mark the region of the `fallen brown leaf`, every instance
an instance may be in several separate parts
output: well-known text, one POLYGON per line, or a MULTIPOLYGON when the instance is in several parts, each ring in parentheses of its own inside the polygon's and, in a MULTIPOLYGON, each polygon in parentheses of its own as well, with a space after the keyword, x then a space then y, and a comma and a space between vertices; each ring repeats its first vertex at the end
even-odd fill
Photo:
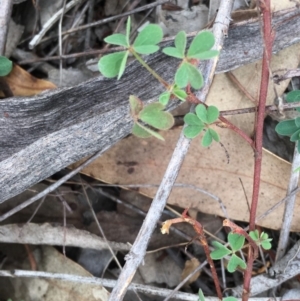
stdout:
MULTIPOLYGON (((8 76, 2 78, 9 87, 14 96, 32 96, 40 93, 46 90, 50 89, 54 89, 57 87, 52 83, 45 80, 36 78, 19 66, 15 64, 11 72, 8 76)), ((4 97, 4 94, 0 90, 0 97, 4 97)))

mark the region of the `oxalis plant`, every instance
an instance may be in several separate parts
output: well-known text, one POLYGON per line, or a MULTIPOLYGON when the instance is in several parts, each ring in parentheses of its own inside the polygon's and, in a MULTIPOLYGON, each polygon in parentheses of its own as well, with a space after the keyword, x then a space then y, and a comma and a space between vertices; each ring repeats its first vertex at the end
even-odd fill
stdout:
MULTIPOLYGON (((241 270, 246 269, 246 262, 240 257, 236 253, 240 251, 245 247, 246 247, 245 242, 245 237, 241 235, 232 232, 228 234, 228 243, 230 248, 224 245, 217 241, 213 241, 212 244, 214 246, 215 250, 211 252, 210 256, 213 260, 217 260, 224 259, 228 260, 227 268, 228 272, 232 273, 236 271, 239 267, 241 270)), ((271 249, 271 243, 270 243, 272 239, 268 237, 268 234, 263 232, 260 235, 257 229, 254 231, 250 231, 249 235, 256 244, 266 250, 271 249)))
MULTIPOLYGON (((235 272, 237 269, 242 270, 246 269, 247 265, 243 258, 239 256, 244 248, 249 247, 253 249, 255 258, 258 254, 257 250, 259 246, 266 250, 271 249, 271 238, 264 232, 261 233, 257 230, 249 232, 249 235, 246 231, 227 219, 223 220, 223 226, 230 227, 231 231, 228 235, 228 244, 225 245, 217 241, 211 242, 214 248, 213 252, 209 250, 208 243, 202 225, 196 220, 187 215, 188 208, 183 212, 181 217, 167 220, 162 224, 161 230, 162 234, 168 234, 172 225, 184 222, 192 225, 197 235, 197 238, 202 245, 208 262, 210 266, 218 297, 224 301, 233 301, 238 300, 234 297, 230 296, 231 297, 222 298, 222 294, 218 278, 213 260, 225 259, 227 263, 227 270, 231 273, 235 272), (249 242, 245 245, 245 239, 249 242)), ((198 301, 205 301, 205 297, 200 289, 198 295, 198 301)))
MULTIPOLYGON (((158 96, 158 102, 145 105, 138 97, 131 95, 129 99, 131 111, 131 115, 134 121, 132 133, 141 138, 147 138, 153 136, 159 139, 164 140, 157 130, 169 130, 174 124, 174 119, 172 115, 165 111, 166 106, 171 98, 175 98, 185 101, 188 96, 186 89, 190 90, 190 88, 199 89, 203 86, 203 76, 196 66, 200 60, 206 60, 217 56, 220 52, 210 49, 214 46, 215 40, 213 34, 208 31, 202 32, 195 36, 189 48, 186 50, 187 41, 186 32, 180 31, 175 38, 175 47, 167 47, 162 50, 166 55, 174 57, 180 60, 175 74, 173 83, 166 82, 163 78, 147 65, 140 55, 153 54, 159 50, 158 43, 162 42, 163 34, 161 27, 155 24, 150 24, 143 28, 131 44, 130 37, 131 22, 129 17, 126 26, 126 34, 114 34, 105 38, 106 43, 125 47, 124 51, 116 52, 102 57, 98 64, 99 70, 106 78, 115 78, 120 79, 125 70, 128 57, 133 56, 139 62, 165 87, 165 91, 158 96)), ((204 131, 201 144, 205 147, 209 147, 214 140, 219 142, 220 138, 218 133, 209 126, 216 122, 219 116, 219 110, 214 106, 205 106, 203 103, 196 106, 195 113, 189 113, 183 118, 187 126, 184 129, 184 133, 187 138, 194 138, 204 131)))

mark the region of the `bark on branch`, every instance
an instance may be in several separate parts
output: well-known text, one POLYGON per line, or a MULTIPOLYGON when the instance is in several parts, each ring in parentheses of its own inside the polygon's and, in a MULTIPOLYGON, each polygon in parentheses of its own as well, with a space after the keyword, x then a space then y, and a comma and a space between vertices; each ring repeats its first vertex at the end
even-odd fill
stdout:
MULTIPOLYGON (((52 91, 30 98, 14 98, 6 99, 0 102, 0 203, 20 193, 29 187, 76 161, 97 151, 111 146, 130 133, 132 122, 129 115, 128 100, 129 95, 134 94, 145 101, 153 99, 163 90, 145 69, 136 62, 132 62, 128 67, 123 78, 119 81, 105 79, 98 77, 75 87, 52 91)), ((223 48, 217 69, 217 73, 225 72, 255 61, 261 59, 263 51, 259 20, 253 20, 235 24, 231 26, 223 48)), ((273 51, 275 53, 300 41, 299 30, 300 26, 299 9, 295 8, 290 10, 278 12, 273 16, 273 27, 276 33, 273 51)), ((161 53, 147 57, 147 63, 167 80, 171 81, 179 60, 168 57, 161 53)), ((177 106, 180 102, 174 102, 172 108, 177 106)), ((165 42, 163 46, 169 45, 174 42, 165 42)))

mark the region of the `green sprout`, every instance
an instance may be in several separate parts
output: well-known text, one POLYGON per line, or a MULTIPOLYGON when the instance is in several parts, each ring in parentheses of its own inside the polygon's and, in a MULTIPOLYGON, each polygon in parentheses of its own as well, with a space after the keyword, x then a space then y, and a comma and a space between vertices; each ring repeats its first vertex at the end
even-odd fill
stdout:
MULTIPOLYGON (((210 255, 213 260, 218 260, 224 258, 229 258, 227 269, 232 274, 239 267, 246 270, 246 263, 239 257, 235 253, 243 248, 245 243, 245 237, 241 235, 232 232, 228 234, 228 239, 229 245, 231 249, 228 248, 222 244, 214 240, 212 243, 215 249, 210 255)), ((267 233, 263 232, 259 235, 258 230, 248 232, 249 236, 253 239, 258 246, 262 246, 263 249, 268 250, 272 248, 271 243, 272 239, 268 235, 267 233)))
POLYGON ((227 269, 230 273, 233 273, 239 267, 242 269, 246 269, 246 263, 239 257, 235 254, 236 252, 241 250, 243 248, 245 241, 245 237, 241 235, 234 233, 229 233, 228 236, 228 241, 231 249, 228 248, 222 244, 216 241, 213 241, 212 243, 215 249, 215 250, 211 252, 211 258, 214 260, 218 260, 226 257, 230 257, 228 262, 227 269))
POLYGON ((262 246, 263 249, 267 250, 271 249, 272 245, 271 244, 272 239, 270 238, 269 237, 267 233, 263 232, 259 235, 259 231, 257 230, 253 231, 251 231, 249 232, 249 236, 255 241, 258 246, 262 246))
POLYGON ((11 61, 4 56, 0 56, 0 76, 5 76, 9 74, 11 72, 13 64, 12 65, 12 61, 11 61))
POLYGON ((112 78, 118 76, 117 78, 120 79, 124 72, 126 67, 127 59, 130 53, 132 54, 140 61, 141 59, 138 54, 150 54, 154 53, 159 50, 159 46, 156 45, 162 40, 163 36, 163 32, 160 26, 155 24, 150 24, 145 27, 137 36, 135 40, 131 46, 130 43, 130 35, 131 21, 130 16, 127 21, 126 30, 126 35, 118 33, 119 34, 114 34, 105 38, 104 41, 110 44, 121 46, 125 47, 127 50, 110 54, 102 57, 98 63, 98 67, 100 71, 104 76, 108 78, 112 78))
POLYGON ((219 110, 214 106, 210 106, 206 108, 203 104, 197 105, 195 110, 196 114, 192 113, 185 114, 184 120, 187 125, 184 129, 184 133, 187 138, 194 138, 200 134, 205 129, 205 133, 202 139, 202 146, 206 147, 210 146, 213 141, 219 142, 220 138, 217 132, 208 126, 213 123, 218 119, 219 115, 219 110))

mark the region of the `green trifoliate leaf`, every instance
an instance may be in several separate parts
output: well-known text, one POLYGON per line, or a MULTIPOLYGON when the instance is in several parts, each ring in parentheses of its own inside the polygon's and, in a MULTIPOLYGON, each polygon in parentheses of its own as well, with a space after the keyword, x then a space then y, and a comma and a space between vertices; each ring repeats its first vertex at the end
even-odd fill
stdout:
POLYGON ((232 253, 232 251, 230 250, 222 244, 216 241, 213 241, 212 244, 214 246, 215 250, 210 253, 211 258, 214 260, 218 260, 223 258, 232 253))
POLYGON ((300 130, 299 128, 296 132, 291 135, 290 140, 290 141, 295 142, 299 140, 300 140, 300 130))
POLYGON ((217 107, 213 106, 208 106, 207 111, 207 123, 210 124, 214 122, 218 119, 219 115, 219 111, 217 107))
POLYGON ((131 17, 129 16, 127 20, 126 29, 126 37, 127 45, 130 45, 130 37, 131 21, 131 17))
POLYGON ((119 34, 114 34, 107 37, 103 40, 107 43, 117 45, 123 46, 125 47, 130 45, 127 42, 126 36, 123 34, 121 34, 117 33, 119 34))
POLYGON ((161 111, 164 109, 164 105, 160 103, 152 103, 147 106, 140 112, 139 117, 141 120, 154 127, 155 128, 162 130, 167 130, 171 128, 174 124, 174 119, 172 115, 168 112, 161 111))
POLYGON ((207 113, 207 109, 206 108, 203 104, 200 104, 196 106, 195 111, 198 117, 202 122, 207 123, 208 123, 207 113))
POLYGON ((205 298, 203 293, 201 289, 199 289, 198 294, 198 298, 199 296, 198 301, 205 301, 205 298))
POLYGON ((159 26, 155 24, 150 24, 144 28, 138 35, 133 44, 134 48, 140 46, 155 45, 162 41, 163 36, 163 32, 160 26, 159 26))
MULTIPOLYGON (((286 101, 290 103, 291 102, 299 102, 300 100, 300 90, 297 90, 289 92, 286 96, 286 101)), ((297 108, 297 111, 300 111, 300 108, 297 108)))
POLYGON ((204 123, 193 113, 187 113, 184 117, 184 122, 189 125, 195 125, 202 126, 204 129, 204 123))
POLYGON ((182 59, 184 58, 178 50, 177 48, 173 47, 166 47, 162 50, 163 52, 164 53, 169 56, 177 58, 182 59))
POLYGON ((212 136, 209 130, 207 130, 204 135, 202 139, 201 143, 203 147, 209 147, 211 144, 213 140, 212 136))
POLYGON ((282 121, 276 125, 275 130, 279 135, 289 136, 293 134, 294 132, 298 130, 298 127, 297 127, 294 119, 290 119, 292 120, 286 120, 282 121))
POLYGON ((110 78, 116 77, 118 74, 120 77, 120 70, 124 64, 124 57, 128 58, 127 57, 128 54, 127 51, 121 51, 123 52, 118 52, 110 54, 104 56, 99 60, 98 65, 99 70, 105 77, 110 78))
POLYGON ((207 51, 200 53, 190 56, 190 58, 200 59, 201 60, 205 60, 210 59, 219 55, 219 51, 215 50, 211 50, 207 51))
POLYGON ((190 57, 191 57, 200 53, 206 52, 207 51, 211 49, 214 45, 215 41, 214 36, 211 32, 207 31, 206 31, 199 33, 193 40, 188 51, 187 56, 190 57))
POLYGON ((133 95, 132 94, 129 98, 130 106, 131 116, 135 119, 137 118, 140 112, 143 108, 143 104, 141 100, 135 96, 133 95))
POLYGON ((163 92, 162 94, 160 94, 159 98, 159 102, 164 105, 164 106, 168 104, 171 94, 171 92, 167 91, 163 92))
POLYGON ((159 48, 157 45, 144 45, 140 46, 134 46, 134 49, 137 53, 142 54, 151 54, 156 52, 160 49, 159 48))
POLYGON ((8 75, 11 71, 13 66, 12 61, 8 59, 4 56, 0 56, 0 76, 4 76, 8 75))
POLYGON ((156 132, 138 123, 135 123, 132 130, 132 134, 140 138, 148 138, 152 136, 153 136, 161 140, 164 140, 164 138, 156 132))
POLYGON ((175 46, 179 53, 180 53, 182 59, 183 58, 184 58, 186 46, 187 39, 186 38, 186 33, 183 31, 179 31, 175 38, 175 46))
POLYGON ((187 93, 183 90, 176 88, 177 89, 173 89, 172 93, 178 98, 183 101, 185 101, 185 100, 187 97, 187 93))
POLYGON ((229 233, 228 236, 228 241, 233 251, 235 252, 239 250, 243 247, 245 241, 245 237, 241 235, 234 233, 229 233))
POLYGON ((207 130, 211 132, 210 133, 214 141, 215 140, 217 142, 221 141, 220 140, 220 137, 218 133, 214 130, 210 128, 207 130))
POLYGON ((230 259, 228 263, 227 270, 231 273, 233 273, 239 266, 242 269, 246 269, 247 266, 245 262, 240 258, 237 255, 233 254, 230 259))

